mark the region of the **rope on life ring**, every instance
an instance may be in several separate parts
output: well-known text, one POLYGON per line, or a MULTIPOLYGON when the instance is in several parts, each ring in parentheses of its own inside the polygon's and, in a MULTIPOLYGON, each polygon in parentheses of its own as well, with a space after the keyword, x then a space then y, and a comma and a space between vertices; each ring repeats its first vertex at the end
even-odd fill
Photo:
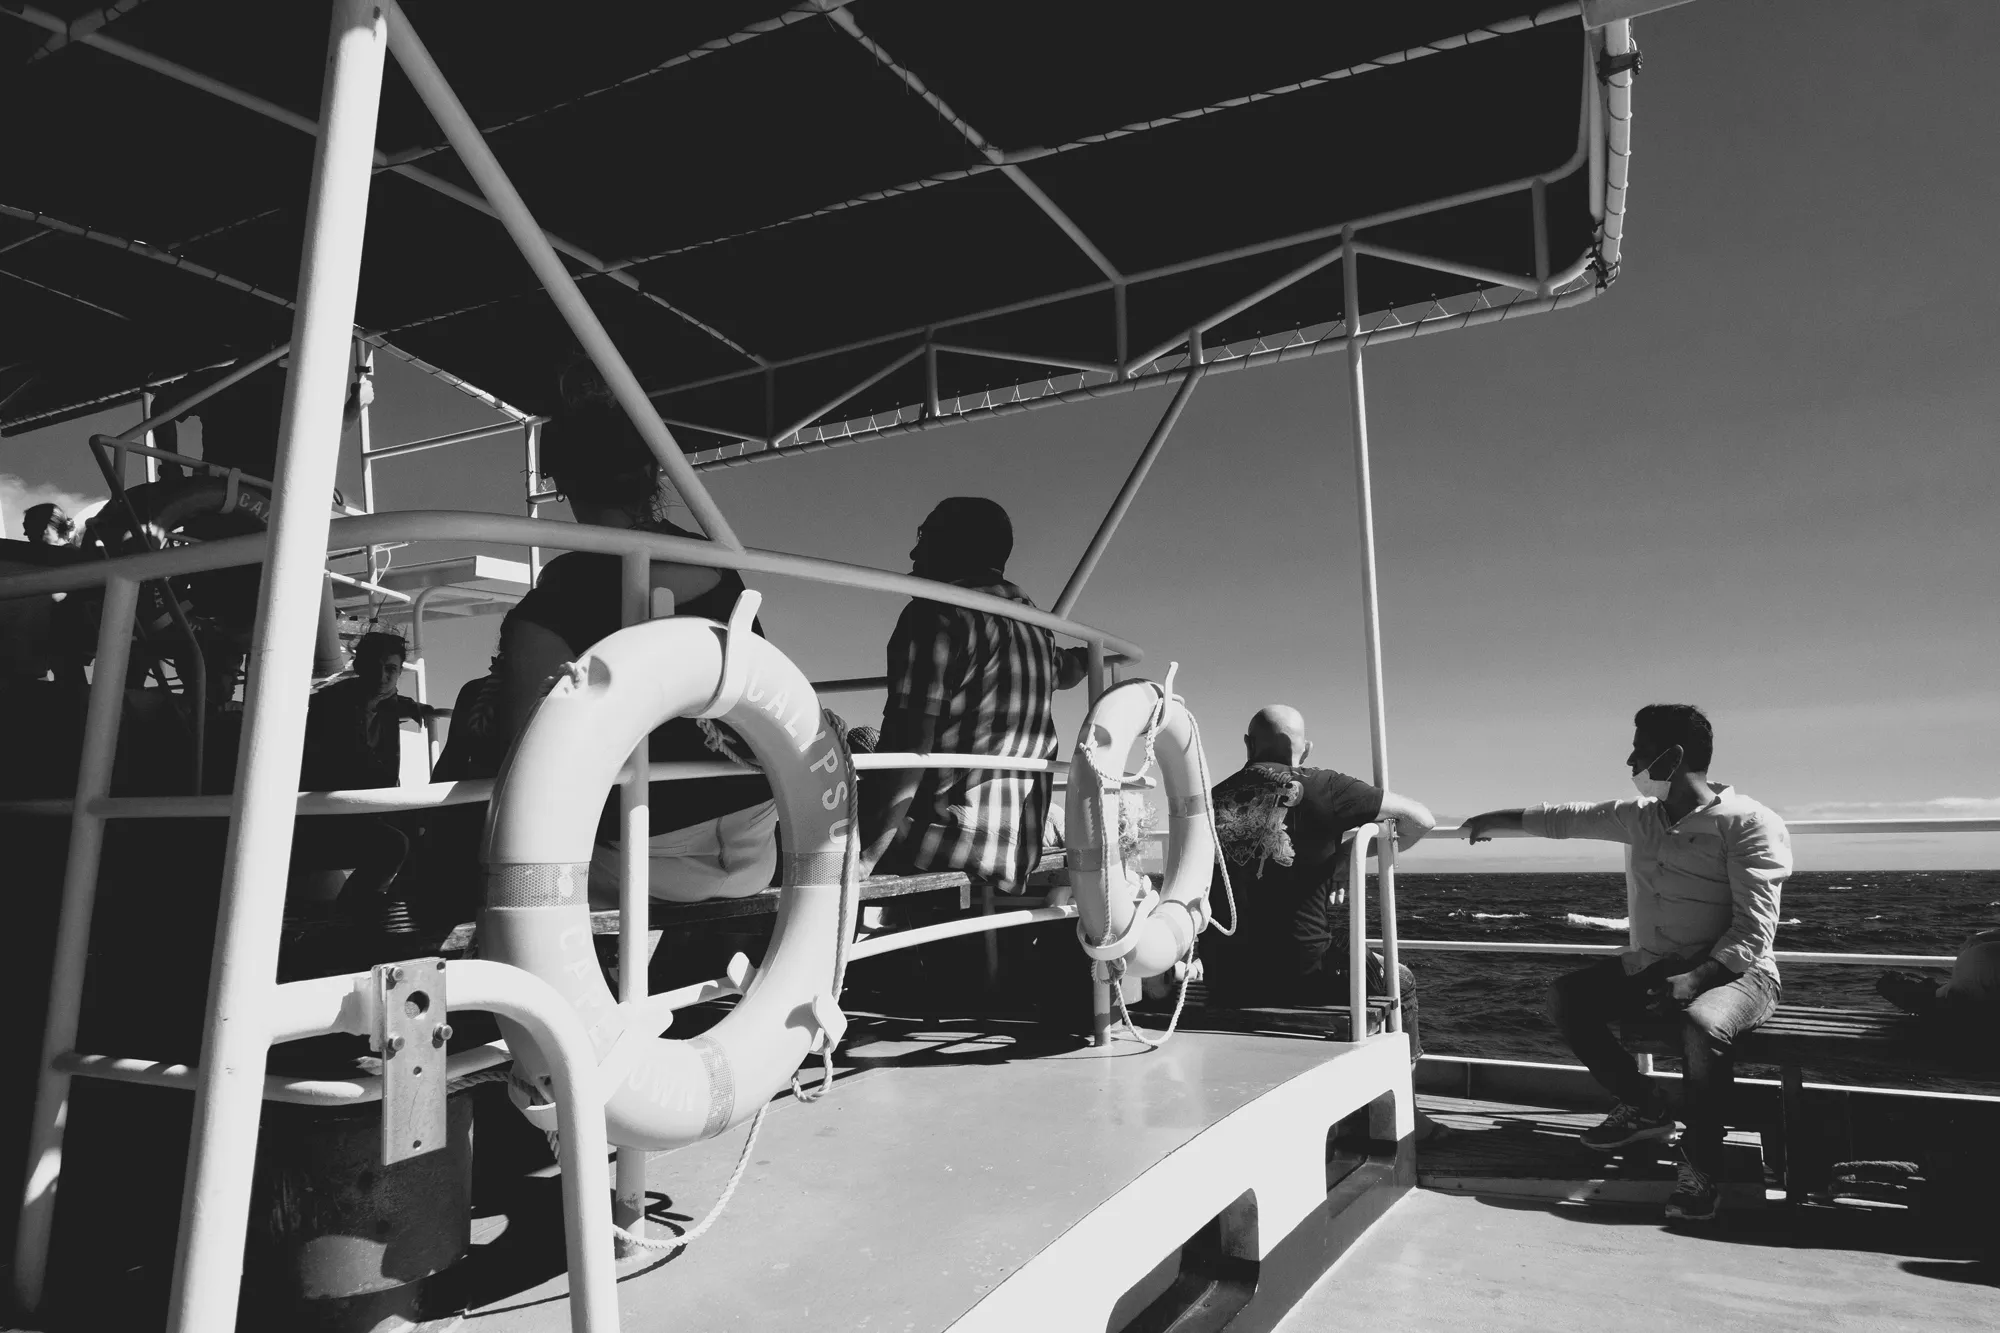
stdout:
MULTIPOLYGON (((523 968, 554 985, 577 1010, 589 1029, 609 1094, 605 1107, 608 1139, 617 1145, 663 1151, 713 1137, 750 1117, 791 1081, 809 1054, 820 1054, 827 1067, 847 1024, 837 1002, 858 904, 858 843, 854 828, 855 775, 843 739, 825 723, 813 689, 795 663, 749 630, 760 598, 746 591, 725 626, 696 618, 665 619, 618 630, 577 659, 540 702, 504 764, 490 806, 485 849, 487 889, 479 927, 482 956, 523 968), (713 1029, 684 1041, 659 1037, 673 1017, 654 1000, 619 1005, 603 979, 592 947, 587 886, 599 809, 635 746, 667 719, 696 716, 725 720, 748 744, 771 783, 786 838, 775 932, 763 967, 737 966, 742 999, 713 1029)), ((501 1020, 517 1061, 516 1098, 533 1124, 552 1125, 551 1080, 531 1045, 501 1020)))

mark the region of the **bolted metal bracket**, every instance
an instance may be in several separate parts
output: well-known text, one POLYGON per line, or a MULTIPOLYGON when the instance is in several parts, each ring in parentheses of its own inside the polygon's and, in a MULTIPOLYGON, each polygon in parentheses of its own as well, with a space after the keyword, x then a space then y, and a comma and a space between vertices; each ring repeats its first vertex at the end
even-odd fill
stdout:
POLYGON ((374 966, 375 1023, 371 1041, 382 1063, 382 1161, 385 1166, 446 1147, 447 1043, 452 1033, 447 1018, 444 961, 438 957, 374 966))

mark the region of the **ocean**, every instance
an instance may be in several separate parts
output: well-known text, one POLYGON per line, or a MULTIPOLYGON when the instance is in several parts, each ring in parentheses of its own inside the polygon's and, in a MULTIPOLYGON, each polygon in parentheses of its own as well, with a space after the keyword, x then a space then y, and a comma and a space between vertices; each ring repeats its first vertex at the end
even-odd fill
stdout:
MULTIPOLYGON (((1784 886, 1777 943, 1779 950, 1952 955, 1973 931, 2000 924, 2000 871, 1862 872, 1797 872, 1784 886)), ((1622 873, 1526 873, 1429 874, 1402 872, 1396 877, 1401 938, 1619 944, 1625 939, 1625 889, 1622 873)), ((1402 958, 1417 974, 1422 1036, 1426 1049, 1441 1054, 1574 1062, 1544 1013, 1544 992, 1553 978, 1588 961, 1567 957, 1408 952, 1402 958)), ((1873 993, 1880 966, 1781 964, 1784 1002, 1814 1006, 1894 1008, 1873 993)), ((1812 1069, 1808 1079, 1995 1093, 1996 1087, 1941 1077, 1898 1078, 1867 1070, 1812 1069)), ((1743 1075, 1767 1075, 1771 1072, 1746 1066, 1743 1075)))

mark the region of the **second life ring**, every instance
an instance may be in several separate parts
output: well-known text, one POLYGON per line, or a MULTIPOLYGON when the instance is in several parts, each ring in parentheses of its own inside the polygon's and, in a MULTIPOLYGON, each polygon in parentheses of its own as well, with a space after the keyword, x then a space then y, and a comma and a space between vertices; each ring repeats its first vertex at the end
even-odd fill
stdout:
MULTIPOLYGON (((141 523, 167 537, 179 533, 206 540, 266 531, 272 514, 272 498, 265 488, 232 475, 161 480, 130 488, 125 494, 141 523)), ((255 615, 256 593, 263 572, 261 564, 210 571, 181 578, 192 611, 248 634, 255 615)), ((316 680, 344 669, 330 582, 323 590, 316 630, 313 673, 316 680)), ((99 528, 107 548, 119 554, 145 550, 148 544, 132 529, 122 506, 115 501, 103 509, 99 528)))
MULTIPOLYGON (((665 619, 622 629, 591 647, 541 700, 503 766, 490 804, 485 847, 487 886, 478 932, 480 956, 521 967, 554 985, 585 1019, 604 1073, 608 1138, 615 1144, 663 1151, 713 1137, 750 1116, 790 1080, 810 1053, 837 1044, 846 1024, 837 1007, 844 942, 853 938, 858 897, 842 891, 852 852, 853 769, 842 738, 824 723, 814 691, 798 667, 750 628, 760 598, 748 592, 739 599, 728 628, 696 617, 665 619), (779 811, 785 851, 777 920, 766 958, 733 1010, 706 1033, 682 1041, 659 1037, 671 1017, 645 1002, 621 1006, 611 995, 594 953, 587 885, 600 807, 635 747, 661 723, 683 715, 722 719, 744 738, 768 777, 779 811)), ((501 1020, 516 1057, 516 1076, 547 1101, 552 1083, 530 1044, 501 1020)))
POLYGON ((1216 853, 1198 731, 1191 713, 1168 686, 1136 679, 1103 692, 1085 718, 1070 767, 1065 809, 1070 885, 1079 920, 1078 933, 1088 955, 1099 960, 1124 959, 1128 976, 1160 976, 1181 960, 1212 917, 1208 896, 1216 853), (1118 811, 1124 766, 1135 743, 1150 732, 1169 809, 1169 832, 1163 889, 1153 892, 1134 868, 1124 866, 1118 838, 1118 811))

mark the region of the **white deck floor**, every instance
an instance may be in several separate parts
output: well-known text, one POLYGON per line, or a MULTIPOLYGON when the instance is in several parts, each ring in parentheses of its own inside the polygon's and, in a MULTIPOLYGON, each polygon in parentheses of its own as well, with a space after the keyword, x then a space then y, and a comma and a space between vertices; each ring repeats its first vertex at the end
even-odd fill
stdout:
POLYGON ((1278 1325, 1282 1333, 1365 1330, 1369 1333, 1559 1333, 1615 1329, 1622 1333, 1800 1332, 1943 1333, 2000 1328, 2000 1291, 1983 1283, 1971 1262, 1861 1249, 1794 1247, 1779 1209, 1705 1233, 1671 1231, 1660 1225, 1658 1208, 1547 1202, 1417 1191, 1400 1201, 1278 1325))

